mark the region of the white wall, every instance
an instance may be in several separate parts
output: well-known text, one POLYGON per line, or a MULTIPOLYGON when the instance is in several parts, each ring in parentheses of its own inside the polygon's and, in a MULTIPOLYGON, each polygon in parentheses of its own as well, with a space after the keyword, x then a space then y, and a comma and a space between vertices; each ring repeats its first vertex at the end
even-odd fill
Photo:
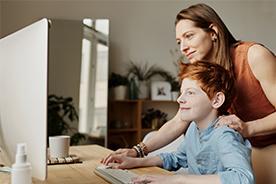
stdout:
POLYGON ((1 37, 2 33, 1 35, 2 32, 1 29, 2 31, 2 3, 0 0, 0 39, 1 37))
POLYGON ((83 27, 81 21, 71 20, 64 20, 52 19, 52 23, 51 28, 49 31, 49 94, 53 94, 66 97, 72 97, 75 105, 77 107, 79 103, 80 72, 81 68, 81 50, 83 27))
MULTIPOLYGON (((125 72, 126 63, 131 59, 138 62, 145 61, 152 63, 157 63, 171 71, 176 72, 169 50, 176 48, 174 33, 174 19, 177 12, 181 9, 191 4, 200 1, 183 1, 177 0, 173 1, 169 0, 145 0, 141 1, 135 0, 116 0, 110 1, 106 0, 98 1, 82 1, 78 2, 77 0, 68 2, 62 1, 57 2, 49 0, 45 1, 40 0, 38 1, 19 2, 14 1, 8 2, 2 2, 2 36, 11 32, 42 17, 56 18, 61 19, 73 19, 78 20, 85 17, 96 18, 106 18, 110 19, 110 71, 121 72, 125 72)), ((276 1, 267 1, 263 0, 251 2, 246 0, 243 2, 236 1, 219 0, 215 1, 204 1, 215 9, 222 18, 230 30, 238 39, 259 41, 264 44, 274 52, 276 51, 276 39, 275 35, 276 21, 276 1)))

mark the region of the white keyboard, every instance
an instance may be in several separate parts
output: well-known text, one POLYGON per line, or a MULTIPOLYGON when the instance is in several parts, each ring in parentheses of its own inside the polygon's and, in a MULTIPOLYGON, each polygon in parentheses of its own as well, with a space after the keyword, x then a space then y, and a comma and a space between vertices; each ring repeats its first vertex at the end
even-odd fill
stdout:
POLYGON ((107 181, 113 184, 131 184, 131 178, 138 176, 129 170, 115 169, 108 168, 107 166, 102 165, 97 167, 96 168, 94 171, 95 173, 107 181))

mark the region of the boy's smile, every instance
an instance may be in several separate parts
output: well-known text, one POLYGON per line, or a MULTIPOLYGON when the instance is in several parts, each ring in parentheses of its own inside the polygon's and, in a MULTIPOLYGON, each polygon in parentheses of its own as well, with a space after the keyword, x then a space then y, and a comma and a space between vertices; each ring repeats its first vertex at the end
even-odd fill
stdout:
POLYGON ((207 95, 200 87, 196 81, 188 78, 186 78, 182 81, 181 90, 181 94, 177 100, 179 104, 181 113, 181 119, 185 121, 195 121, 197 124, 199 128, 203 128, 207 127, 209 123, 215 119, 217 114, 217 109, 213 109, 212 102, 207 95))

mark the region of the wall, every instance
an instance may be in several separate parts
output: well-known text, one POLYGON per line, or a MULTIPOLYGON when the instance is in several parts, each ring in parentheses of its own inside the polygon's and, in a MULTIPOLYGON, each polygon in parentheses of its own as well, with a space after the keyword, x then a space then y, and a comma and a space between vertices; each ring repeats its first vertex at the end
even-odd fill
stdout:
MULTIPOLYGON (((191 1, 185 1, 174 0, 176 1, 162 0, 158 1, 154 0, 145 1, 131 0, 127 1, 119 0, 110 1, 106 0, 98 1, 72 1, 68 2, 60 1, 28 1, 24 2, 18 1, 2 2, 2 36, 14 31, 42 17, 79 20, 86 17, 95 18, 106 18, 110 19, 110 71, 124 73, 126 65, 130 60, 138 62, 147 61, 151 63, 155 63, 175 73, 176 69, 172 63, 172 57, 169 52, 170 49, 176 48, 174 33, 174 22, 175 14, 181 9, 191 4, 191 1)), ((205 1, 215 9, 222 18, 230 30, 236 37, 237 39, 252 40, 263 43, 274 52, 276 51, 276 37, 274 36, 276 24, 276 2, 268 1, 245 1, 243 2, 222 0, 224 1, 205 1)), ((194 3, 200 1, 192 1, 194 3)))
POLYGON ((0 1, 0 39, 1 37, 2 33, 1 35, 2 32, 1 29, 2 31, 2 1, 0 1))
POLYGON ((81 69, 81 48, 83 27, 81 21, 71 20, 64 20, 52 19, 52 23, 51 28, 49 31, 49 94, 61 95, 65 97, 72 97, 75 105, 78 106, 79 102, 80 71, 81 69))
MULTIPOLYGON (((157 64, 176 74, 176 68, 173 64, 173 58, 170 54, 169 50, 177 48, 175 42, 174 21, 176 13, 192 4, 201 1, 159 0, 103 0, 99 1, 93 0, 80 1, 74 0, 66 1, 54 1, 50 0, 46 1, 41 0, 19 1, 14 0, 12 1, 0 1, 0 37, 4 36, 43 17, 58 19, 79 20, 89 17, 93 19, 106 18, 110 20, 110 55, 109 72, 126 73, 127 67, 130 60, 137 62, 148 62, 152 64, 157 64)), ((225 0, 204 1, 214 8, 224 21, 229 29, 237 39, 246 40, 253 40, 264 44, 275 53, 276 51, 276 39, 275 35, 276 19, 276 1, 257 0, 252 2, 248 0, 242 2, 225 0)), ((66 95, 70 90, 62 86, 63 91, 60 91, 60 95, 66 95)), ((75 104, 78 105, 78 94, 75 92, 75 104)), ((50 80, 55 80, 54 76, 50 76, 50 80)), ((72 91, 79 91, 75 87, 72 91)))
MULTIPOLYGON (((38 0, 22 1, 18 0, 0 1, 0 38, 17 30, 22 27, 31 23, 43 17, 58 19, 63 19, 80 20, 87 17, 93 19, 106 18, 110 20, 110 72, 125 73, 126 71, 127 63, 131 60, 138 62, 143 62, 147 61, 152 64, 156 63, 172 72, 176 73, 176 68, 172 63, 173 59, 169 51, 178 47, 175 43, 174 23, 175 15, 183 8, 200 1, 168 0, 87 0, 83 1, 73 0, 68 1, 38 0)), ((276 21, 276 1, 260 0, 251 1, 247 0, 242 1, 217 0, 213 1, 204 1, 215 9, 224 21, 229 29, 237 39, 246 40, 253 40, 262 43, 276 53, 276 39, 275 35, 276 21)), ((68 92, 67 88, 62 88, 62 93, 68 92)), ((52 75, 49 80, 55 80, 52 75)))

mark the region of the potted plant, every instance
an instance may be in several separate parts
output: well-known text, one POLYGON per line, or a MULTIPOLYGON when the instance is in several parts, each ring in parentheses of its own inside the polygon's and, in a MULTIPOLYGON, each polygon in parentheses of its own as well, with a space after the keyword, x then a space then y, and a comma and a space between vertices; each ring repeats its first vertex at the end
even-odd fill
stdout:
POLYGON ((167 122, 167 114, 157 109, 151 108, 150 107, 142 116, 142 127, 145 128, 159 129, 163 124, 167 122))
POLYGON ((154 65, 149 66, 147 63, 143 65, 142 64, 138 65, 131 61, 130 63, 131 63, 129 68, 128 71, 128 76, 135 76, 138 81, 138 87, 139 91, 138 96, 139 99, 147 99, 149 96, 149 86, 148 82, 151 77, 159 73, 157 72, 159 71, 163 71, 163 69, 154 65))
POLYGON ((180 82, 175 79, 175 80, 170 81, 172 89, 171 87, 171 91, 172 99, 174 101, 176 101, 179 95, 180 89, 180 82))
POLYGON ((76 120, 78 120, 78 115, 76 110, 72 103, 73 99, 70 97, 65 97, 53 95, 49 95, 48 98, 48 128, 47 130, 48 136, 54 136, 58 135, 67 134, 68 133, 72 135, 70 141, 70 145, 74 145, 78 144, 81 140, 85 140, 85 136, 82 134, 78 133, 78 131, 70 126, 70 123, 72 123, 76 120))
POLYGON ((109 79, 109 87, 113 89, 113 95, 114 99, 118 100, 122 100, 126 98, 127 91, 127 87, 129 83, 128 79, 127 77, 120 74, 112 73, 109 79))

